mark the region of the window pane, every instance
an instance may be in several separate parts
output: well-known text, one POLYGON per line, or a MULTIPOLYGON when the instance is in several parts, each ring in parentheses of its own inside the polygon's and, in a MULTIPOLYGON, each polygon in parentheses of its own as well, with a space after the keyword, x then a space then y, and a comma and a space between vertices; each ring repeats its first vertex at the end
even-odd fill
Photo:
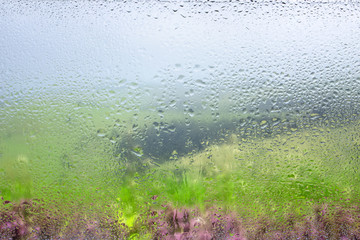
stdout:
POLYGON ((0 235, 9 238, 54 239, 67 237, 73 239, 342 239, 359 238, 360 148, 359 116, 360 104, 360 10, 358 1, 198 1, 72 1, 0 1, 0 198, 0 235))

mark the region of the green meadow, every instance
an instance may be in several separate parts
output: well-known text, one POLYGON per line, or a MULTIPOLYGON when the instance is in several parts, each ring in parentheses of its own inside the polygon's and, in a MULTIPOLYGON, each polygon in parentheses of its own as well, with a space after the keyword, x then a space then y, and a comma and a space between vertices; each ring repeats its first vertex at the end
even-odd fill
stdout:
POLYGON ((204 211, 212 206, 216 206, 239 213, 245 217, 255 218, 262 215, 268 215, 279 219, 290 213, 300 216, 310 214, 315 204, 339 204, 343 206, 349 206, 358 204, 359 198, 359 176, 358 171, 360 152, 358 124, 341 128, 333 129, 317 127, 313 129, 266 139, 241 139, 234 135, 225 143, 206 147, 204 151, 165 163, 159 167, 151 169, 142 174, 137 173, 134 177, 125 181, 120 192, 118 200, 121 204, 124 214, 131 219, 136 212, 137 206, 144 206, 153 195, 159 196, 154 203, 159 207, 165 203, 170 203, 177 207, 196 207, 204 211))
MULTIPOLYGON (((55 107, 42 110, 42 116, 30 114, 36 110, 30 106, 25 112, 9 119, 1 133, 0 192, 4 200, 17 201, 24 199, 32 199, 58 211, 62 215, 69 218, 76 212, 86 215, 105 213, 115 217, 130 228, 150 209, 162 209, 169 205, 175 208, 189 208, 204 212, 213 207, 238 214, 244 218, 252 219, 265 216, 280 220, 290 213, 300 217, 312 213, 314 205, 325 204, 349 207, 359 203, 360 183, 359 171, 360 161, 360 140, 359 121, 355 120, 345 123, 331 124, 327 121, 304 123, 302 128, 297 121, 298 128, 291 128, 282 124, 281 116, 269 116, 265 119, 274 119, 272 133, 265 136, 262 130, 269 120, 256 120, 258 130, 246 133, 241 129, 228 130, 219 135, 218 139, 202 142, 202 149, 194 150, 182 155, 174 151, 167 161, 159 161, 144 154, 141 144, 126 145, 133 154, 130 159, 116 153, 116 145, 121 139, 135 135, 151 123, 163 121, 168 122, 184 121, 181 114, 168 114, 164 117, 142 110, 134 117, 133 113, 113 114, 110 109, 81 106, 74 113, 72 107, 60 113, 55 107), (134 130, 134 122, 139 123, 134 130)), ((192 121, 211 127, 213 121, 205 112, 199 117, 194 117, 192 121)), ((217 120, 217 124, 238 117, 247 118, 247 116, 232 116, 224 114, 217 120)), ((297 122, 295 118, 289 122, 297 122)))

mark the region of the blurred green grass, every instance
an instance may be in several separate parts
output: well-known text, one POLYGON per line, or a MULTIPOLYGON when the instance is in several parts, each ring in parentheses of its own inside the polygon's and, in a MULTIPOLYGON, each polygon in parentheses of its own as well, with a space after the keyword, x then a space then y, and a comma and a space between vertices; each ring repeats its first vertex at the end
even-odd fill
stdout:
MULTIPOLYGON (((1 141, 0 190, 5 200, 17 201, 24 198, 33 198, 42 199, 49 204, 70 212, 74 209, 86 211, 102 211, 104 207, 131 222, 143 211, 150 208, 161 208, 165 204, 170 204, 176 207, 194 207, 204 211, 210 206, 217 206, 246 215, 254 216, 264 213, 279 216, 291 212, 301 215, 311 210, 313 204, 336 202, 351 204, 359 200, 360 133, 358 121, 335 126, 326 122, 302 127, 280 132, 269 137, 264 137, 260 134, 244 138, 242 133, 229 133, 227 137, 215 144, 204 143, 205 149, 199 152, 192 152, 186 156, 174 158, 162 164, 151 164, 151 159, 136 158, 139 162, 130 162, 125 159, 118 159, 114 156, 113 145, 108 138, 98 136, 98 129, 113 129, 116 116, 103 120, 109 110, 98 108, 96 114, 93 108, 84 106, 80 114, 90 118, 67 117, 58 122, 51 119, 58 119, 56 109, 45 111, 46 125, 41 121, 35 121, 28 125, 21 125, 22 119, 14 120, 14 124, 20 127, 5 134, 1 141), (140 169, 131 165, 145 165, 140 169)), ((120 118, 124 126, 120 133, 133 134, 133 123, 138 123, 140 129, 155 121, 184 121, 184 116, 179 113, 167 114, 162 118, 150 111, 140 111, 134 119, 134 114, 123 112, 120 118)), ((213 122, 210 112, 203 111, 202 115, 195 116, 192 121, 204 122, 205 125, 213 122)), ((218 121, 240 117, 222 114, 218 121)), ((269 123, 260 121, 260 127, 269 123)))
POLYGON ((184 207, 198 208, 203 211, 209 207, 216 206, 238 212, 253 217, 262 214, 279 217, 291 213, 301 216, 312 211, 314 205, 323 203, 348 205, 355 204, 359 201, 360 180, 358 171, 360 162, 359 133, 357 123, 343 128, 318 128, 272 138, 244 139, 238 139, 233 135, 231 143, 209 146, 205 151, 162 164, 158 169, 152 169, 143 176, 137 175, 138 183, 132 184, 126 184, 127 191, 119 193, 123 206, 131 206, 136 213, 136 206, 144 206, 154 195, 158 196, 157 206, 167 203, 179 208, 184 207), (132 198, 126 197, 126 193, 131 193, 132 198))

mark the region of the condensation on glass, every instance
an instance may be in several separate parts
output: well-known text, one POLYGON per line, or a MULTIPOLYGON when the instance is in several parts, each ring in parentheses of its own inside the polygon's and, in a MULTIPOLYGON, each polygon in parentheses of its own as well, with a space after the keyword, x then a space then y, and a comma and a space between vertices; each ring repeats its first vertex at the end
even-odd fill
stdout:
POLYGON ((102 189, 114 187, 130 178, 136 178, 151 169, 161 169, 166 172, 184 172, 198 169, 205 175, 214 177, 232 169, 243 169, 245 176, 264 179, 280 186, 297 188, 297 197, 305 199, 309 186, 319 182, 326 183, 332 177, 336 178, 341 191, 354 192, 358 183, 359 141, 360 79, 360 32, 359 5, 351 2, 267 2, 151 1, 2 1, 0 9, 0 177, 0 194, 10 198, 41 197, 57 189, 98 186, 102 189), (307 151, 311 157, 306 159, 307 151))

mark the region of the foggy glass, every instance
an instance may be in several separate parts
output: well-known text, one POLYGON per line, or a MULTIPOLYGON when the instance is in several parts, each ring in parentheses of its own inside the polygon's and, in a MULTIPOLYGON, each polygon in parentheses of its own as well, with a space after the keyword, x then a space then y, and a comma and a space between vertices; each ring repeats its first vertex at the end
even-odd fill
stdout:
MULTIPOLYGON (((360 133, 359 128, 360 93, 360 33, 359 4, 353 1, 282 1, 48 1, 2 1, 0 10, 0 194, 4 201, 18 201, 22 199, 42 199, 62 202, 70 210, 92 202, 100 208, 109 204, 109 212, 116 212, 125 219, 136 219, 145 202, 159 195, 158 208, 163 201, 171 201, 174 207, 198 206, 207 201, 218 201, 233 206, 240 212, 245 202, 258 202, 268 212, 276 208, 278 202, 314 201, 323 203, 330 196, 356 202, 359 198, 360 133), (180 194, 183 181, 197 189, 199 181, 207 190, 200 196, 198 190, 189 190, 194 196, 178 200, 172 193, 180 194), (173 176, 179 188, 168 191, 166 176, 173 176), (259 193, 264 194, 264 199, 258 197, 259 193)), ((125 224, 132 227, 128 220, 124 220, 125 224)))

